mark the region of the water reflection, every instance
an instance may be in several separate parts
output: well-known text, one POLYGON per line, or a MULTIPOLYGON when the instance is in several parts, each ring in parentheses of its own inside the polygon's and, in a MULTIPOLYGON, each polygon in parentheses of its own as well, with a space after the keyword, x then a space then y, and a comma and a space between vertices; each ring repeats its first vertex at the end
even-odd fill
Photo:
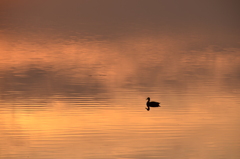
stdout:
POLYGON ((176 45, 177 49, 169 48, 169 44, 157 40, 163 44, 155 45, 157 39, 149 37, 145 39, 124 39, 128 42, 85 42, 80 40, 76 42, 67 42, 44 44, 31 43, 26 41, 19 44, 15 43, 14 49, 6 45, 2 49, 4 53, 1 57, 2 61, 0 73, 1 77, 1 121, 0 125, 1 131, 2 154, 2 158, 25 158, 29 157, 42 158, 158 158, 175 158, 180 156, 184 158, 197 155, 201 158, 228 156, 230 152, 237 157, 239 144, 238 139, 239 122, 238 118, 239 106, 239 67, 238 48, 217 51, 210 48, 198 51, 188 50, 176 45), (141 100, 150 95, 154 99, 160 99, 164 106, 148 113, 143 109, 145 103, 141 100), (115 152, 113 155, 108 152, 115 152))
MULTIPOLYGON (((129 56, 120 58, 116 52, 117 59, 121 60, 121 64, 109 62, 100 63, 104 57, 94 61, 87 64, 79 57, 78 61, 65 59, 69 54, 63 54, 61 59, 56 57, 42 58, 42 63, 30 62, 34 64, 27 63, 15 64, 15 60, 6 63, 5 68, 1 70, 1 131, 1 143, 6 146, 2 147, 4 158, 25 158, 29 157, 44 158, 96 158, 100 156, 100 158, 156 158, 160 157, 173 158, 179 156, 183 158, 195 155, 202 157, 211 152, 210 156, 229 156, 229 151, 233 154, 238 154, 238 127, 239 97, 238 86, 235 82, 235 86, 228 81, 239 82, 237 71, 239 58, 234 58, 235 52, 230 56, 220 55, 212 57, 211 53, 202 53, 201 58, 195 59, 197 55, 192 55, 192 60, 188 59, 189 54, 182 54, 177 60, 167 57, 163 60, 154 62, 150 59, 139 59, 140 64, 132 64, 129 56), (155 99, 161 99, 165 107, 146 113, 143 108, 145 95, 150 95, 155 99), (108 154, 113 151, 117 154, 108 154), (171 68, 167 62, 172 64, 171 68)), ((78 57, 77 51, 73 56, 78 57)), ((22 61, 29 60, 22 58, 22 61)))

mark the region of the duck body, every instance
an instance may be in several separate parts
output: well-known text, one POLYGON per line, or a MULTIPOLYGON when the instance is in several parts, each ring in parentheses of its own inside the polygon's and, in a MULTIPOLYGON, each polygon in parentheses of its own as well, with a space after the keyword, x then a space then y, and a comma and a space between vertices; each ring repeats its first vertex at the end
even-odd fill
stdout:
POLYGON ((151 107, 160 107, 160 103, 159 102, 151 101, 150 103, 150 97, 148 97, 147 100, 148 100, 146 104, 147 106, 146 110, 147 109, 149 112, 150 108, 151 107))

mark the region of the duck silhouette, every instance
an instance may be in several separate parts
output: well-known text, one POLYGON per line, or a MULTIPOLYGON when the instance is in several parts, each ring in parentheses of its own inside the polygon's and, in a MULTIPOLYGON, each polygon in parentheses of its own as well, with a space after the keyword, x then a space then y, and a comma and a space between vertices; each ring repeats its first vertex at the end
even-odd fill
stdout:
POLYGON ((151 101, 150 103, 150 97, 149 97, 145 100, 148 100, 146 104, 147 106, 146 110, 148 110, 149 112, 150 108, 151 107, 160 107, 160 103, 159 102, 151 101))

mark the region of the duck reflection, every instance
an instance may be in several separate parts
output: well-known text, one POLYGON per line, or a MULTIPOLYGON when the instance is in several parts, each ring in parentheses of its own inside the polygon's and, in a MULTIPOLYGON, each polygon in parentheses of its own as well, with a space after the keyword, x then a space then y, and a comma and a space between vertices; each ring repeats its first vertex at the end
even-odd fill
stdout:
POLYGON ((159 102, 151 101, 150 103, 150 97, 149 97, 145 100, 148 100, 146 104, 147 106, 146 110, 149 111, 150 109, 150 107, 160 107, 160 103, 159 102))

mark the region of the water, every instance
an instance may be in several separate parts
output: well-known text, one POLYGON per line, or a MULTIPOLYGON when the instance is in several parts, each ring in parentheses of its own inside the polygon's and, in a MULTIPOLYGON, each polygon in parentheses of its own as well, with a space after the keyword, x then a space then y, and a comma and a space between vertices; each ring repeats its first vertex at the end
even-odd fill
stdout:
MULTIPOLYGON (((36 4, 27 1, 19 6, 9 3, 6 9, 1 12, 2 23, 0 29, 0 148, 0 158, 7 159, 13 158, 24 159, 30 158, 39 159, 62 159, 69 158, 74 159, 83 158, 92 159, 121 158, 125 159, 156 158, 170 159, 175 158, 183 159, 187 158, 208 159, 230 158, 235 159, 240 158, 239 118, 240 108, 240 49, 238 32, 233 25, 222 24, 218 27, 209 19, 199 27, 191 23, 181 15, 182 20, 191 26, 186 29, 184 24, 170 16, 169 24, 165 26, 148 15, 139 19, 133 20, 134 14, 127 9, 125 15, 117 14, 121 11, 108 10, 102 14, 113 13, 112 17, 92 14, 85 19, 80 15, 73 17, 78 11, 60 11, 55 8, 56 13, 51 11, 53 4, 49 3, 50 7, 43 13, 40 7, 46 7, 45 3, 36 1, 36 4), (147 96, 156 101, 161 102, 161 107, 145 110, 147 96), (115 16, 119 16, 120 20, 112 21, 115 16), (63 16, 59 20, 56 15, 63 16), (76 22, 76 17, 82 19, 76 22)), ((88 7, 96 3, 71 1, 72 3, 59 4, 60 8, 67 4, 74 9, 74 4, 80 3, 84 6, 88 7)), ((82 9, 84 13, 93 13, 92 9, 82 9)), ((163 16, 162 20, 166 22, 167 18, 163 16)), ((149 4, 154 11, 154 4, 149 4)), ((140 14, 139 8, 134 11, 140 14)), ((107 9, 101 6, 99 10, 107 9)))

